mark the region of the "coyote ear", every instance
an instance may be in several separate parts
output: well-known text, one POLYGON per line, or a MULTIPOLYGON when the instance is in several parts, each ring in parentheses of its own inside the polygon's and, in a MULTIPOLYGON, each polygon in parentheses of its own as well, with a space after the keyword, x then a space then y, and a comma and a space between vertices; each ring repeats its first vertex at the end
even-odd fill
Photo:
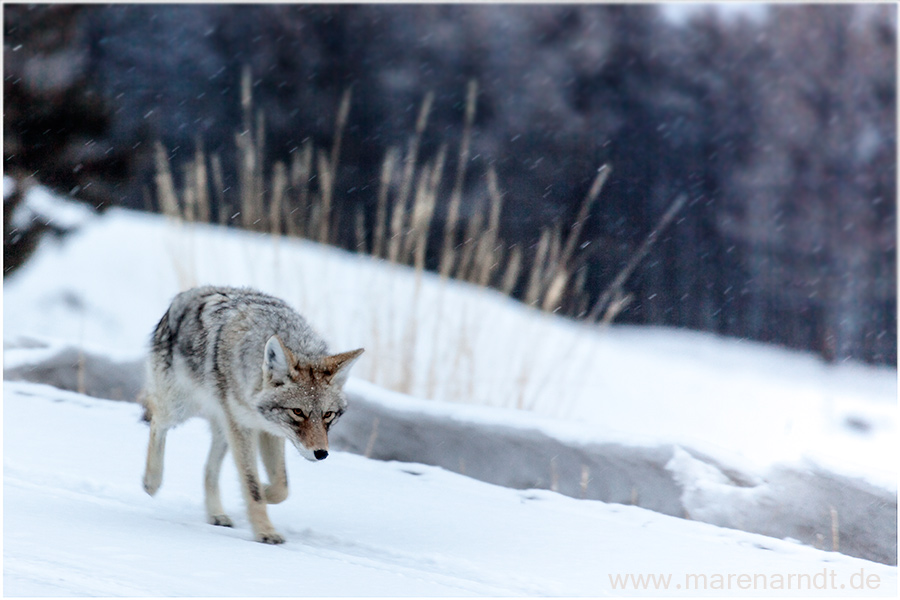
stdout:
POLYGON ((287 378, 289 367, 289 361, 288 356, 290 352, 283 344, 277 335, 273 335, 267 341, 264 352, 263 369, 264 374, 272 381, 282 381, 287 378))
POLYGON ((349 375, 349 370, 353 364, 365 350, 361 348, 355 350, 325 357, 324 362, 324 371, 333 384, 343 386, 349 375))

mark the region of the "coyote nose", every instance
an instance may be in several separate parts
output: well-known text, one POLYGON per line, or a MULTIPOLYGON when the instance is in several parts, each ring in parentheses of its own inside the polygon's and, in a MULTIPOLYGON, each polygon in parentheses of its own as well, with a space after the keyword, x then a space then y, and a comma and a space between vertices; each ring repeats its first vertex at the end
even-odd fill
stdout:
POLYGON ((319 449, 314 451, 314 457, 318 460, 324 460, 328 455, 328 451, 319 449))

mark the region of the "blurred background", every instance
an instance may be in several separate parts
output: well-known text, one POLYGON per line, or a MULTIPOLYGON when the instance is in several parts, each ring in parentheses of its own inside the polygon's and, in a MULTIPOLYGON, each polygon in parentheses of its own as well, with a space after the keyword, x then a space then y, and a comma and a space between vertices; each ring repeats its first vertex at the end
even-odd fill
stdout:
POLYGON ((537 307, 579 319, 669 325, 810 350, 830 362, 852 359, 878 364, 896 364, 896 7, 891 5, 527 5, 4 5, 4 173, 18 184, 4 202, 4 275, 18 268, 52 225, 35 221, 26 227, 9 219, 28 186, 41 183, 101 210, 114 206, 181 214, 189 218, 306 237, 489 285, 537 307))

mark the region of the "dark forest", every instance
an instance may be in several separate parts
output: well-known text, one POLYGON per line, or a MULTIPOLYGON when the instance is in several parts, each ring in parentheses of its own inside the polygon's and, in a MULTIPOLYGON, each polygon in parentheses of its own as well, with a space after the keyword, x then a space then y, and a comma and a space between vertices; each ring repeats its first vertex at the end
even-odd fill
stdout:
MULTIPOLYGON (((247 130, 241 76, 249 72, 254 106, 260 116, 261 171, 268 174, 308 143, 330 149, 342 97, 350 98, 334 180, 335 244, 351 249, 374 241, 381 168, 391 149, 407 147, 426 95, 434 95, 427 123, 417 155, 423 165, 446 152, 446 164, 424 259, 426 268, 438 271, 461 143, 469 144, 461 187, 460 228, 488 210, 492 171, 504 198, 496 232, 505 253, 519 247, 524 274, 511 282, 510 294, 526 300, 529 269, 540 257, 542 231, 556 228, 558 241, 577 230, 577 256, 561 301, 548 309, 582 319, 652 232, 677 197, 685 202, 622 286, 628 297, 615 322, 676 326, 810 350, 830 362, 851 359, 886 365, 897 361, 896 218, 896 7, 891 5, 770 5, 761 17, 700 10, 683 23, 675 23, 653 5, 4 5, 4 172, 18 179, 32 179, 102 209, 113 206, 159 211, 154 144, 161 143, 178 178, 200 145, 222 165, 220 193, 212 195, 210 220, 229 223, 239 187, 235 134, 247 130), (604 163, 611 173, 586 218, 579 220, 582 203, 604 163), (470 130, 466 129, 467 90, 477 89, 470 130)), ((12 235, 4 230, 4 272, 20 264, 34 240, 12 235)))

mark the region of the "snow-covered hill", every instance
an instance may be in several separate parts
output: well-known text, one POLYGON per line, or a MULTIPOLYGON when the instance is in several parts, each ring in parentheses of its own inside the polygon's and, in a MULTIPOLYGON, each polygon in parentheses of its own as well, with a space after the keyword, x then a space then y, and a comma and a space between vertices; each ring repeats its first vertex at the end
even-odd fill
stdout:
POLYGON ((147 434, 137 405, 95 399, 37 384, 8 382, 4 386, 4 594, 8 596, 191 596, 289 596, 722 595, 766 587, 775 595, 896 595, 896 568, 760 536, 663 515, 635 507, 572 499, 549 491, 506 489, 420 464, 380 462, 337 451, 321 464, 308 463, 292 452, 287 455, 292 494, 284 504, 270 507, 271 520, 288 537, 286 545, 275 547, 254 543, 242 507, 235 469, 228 462, 223 473, 223 501, 237 525, 232 530, 205 524, 200 483, 209 437, 204 423, 193 420, 169 434, 165 483, 155 499, 146 496, 139 485, 147 434), (653 576, 664 589, 633 578, 653 576))
POLYGON ((4 343, 10 345, 27 338, 80 347, 114 358, 137 359, 144 355, 150 331, 177 291, 196 284, 250 285, 283 298, 300 310, 337 350, 364 346, 367 350, 354 367, 354 376, 422 399, 526 409, 551 419, 582 423, 606 439, 687 444, 751 470, 762 471, 777 463, 810 463, 896 490, 896 456, 900 456, 897 432, 897 370, 856 364, 827 366, 811 355, 706 334, 657 328, 614 327, 601 330, 530 309, 493 291, 424 274, 420 279, 411 269, 304 241, 205 225, 177 225, 157 215, 113 209, 63 240, 46 238, 32 260, 4 282, 4 343))
MULTIPOLYGON (((897 370, 850 364, 826 366, 810 355, 690 332, 620 327, 599 330, 529 309, 495 293, 307 242, 206 226, 183 226, 154 215, 112 209, 102 217, 86 217, 76 234, 44 240, 31 261, 4 281, 4 371, 20 378, 37 364, 69 357, 70 389, 92 389, 84 356, 99 357, 105 370, 142 357, 151 328, 179 288, 200 283, 251 285, 283 297, 306 315, 336 350, 366 346, 349 386, 359 401, 335 432, 344 447, 363 454, 412 462, 380 462, 341 452, 315 466, 290 456, 291 499, 271 509, 273 521, 290 540, 285 548, 267 549, 251 542, 231 464, 222 488, 237 529, 212 528, 203 522, 200 474, 208 440, 203 423, 189 423, 171 434, 163 490, 151 500, 139 486, 147 433, 133 404, 114 403, 29 383, 4 383, 4 592, 8 595, 576 595, 688 593, 684 575, 809 574, 835 569, 836 594, 854 590, 851 573, 878 574, 878 594, 896 591, 896 568, 628 506, 567 498, 546 490, 500 488, 451 473, 464 472, 489 482, 589 492, 616 502, 650 505, 646 487, 664 480, 669 504, 693 519, 784 537, 789 530, 816 547, 833 548, 855 528, 864 556, 896 561, 896 510, 892 526, 856 501, 848 490, 896 507, 897 370), (672 574, 669 591, 618 589, 610 577, 672 574), (411 393, 415 398, 392 397, 366 382, 411 393), (442 423, 456 428, 455 439, 433 437, 442 423), (866 538, 880 528, 878 544, 866 550, 866 538), (479 459, 478 448, 508 453, 479 459), (477 444, 456 434, 469 430, 477 444)), ((133 386, 136 363, 123 364, 113 386, 133 386)), ((709 594, 747 591, 734 580, 731 587, 709 587, 709 594)))

